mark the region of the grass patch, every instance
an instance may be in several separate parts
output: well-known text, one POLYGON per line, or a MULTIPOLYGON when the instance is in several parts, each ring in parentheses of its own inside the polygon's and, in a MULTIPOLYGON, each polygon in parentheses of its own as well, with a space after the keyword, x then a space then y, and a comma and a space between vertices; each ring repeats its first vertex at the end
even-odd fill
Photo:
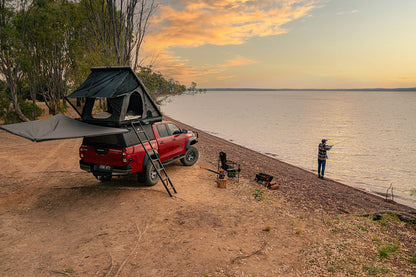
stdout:
POLYGON ((378 221, 381 226, 386 226, 390 224, 388 223, 392 223, 396 225, 400 224, 400 220, 396 214, 384 214, 381 219, 381 220, 378 221))
POLYGON ((253 195, 255 199, 259 201, 264 199, 264 197, 265 189, 260 188, 256 188, 256 189, 252 191, 252 195, 253 195))
POLYGON ((66 273, 71 273, 69 274, 74 273, 74 269, 70 268, 65 268, 63 271, 66 273))
POLYGON ((364 266, 364 271, 366 271, 369 275, 373 276, 377 276, 380 273, 385 274, 389 272, 389 270, 384 268, 381 268, 373 266, 364 266))
POLYGON ((368 229, 366 227, 362 225, 358 225, 358 228, 359 230, 368 231, 368 229))
POLYGON ((388 257, 399 249, 399 246, 395 245, 388 245, 383 247, 382 247, 378 249, 378 251, 379 255, 383 258, 388 258, 388 257))

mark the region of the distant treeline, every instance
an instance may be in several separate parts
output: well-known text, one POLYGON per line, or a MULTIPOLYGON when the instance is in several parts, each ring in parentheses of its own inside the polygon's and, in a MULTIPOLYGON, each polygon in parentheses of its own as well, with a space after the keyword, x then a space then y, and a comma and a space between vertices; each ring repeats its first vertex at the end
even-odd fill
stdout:
POLYGON ((254 88, 206 88, 207 91, 416 91, 416 87, 411 88, 374 88, 352 89, 274 89, 254 88))

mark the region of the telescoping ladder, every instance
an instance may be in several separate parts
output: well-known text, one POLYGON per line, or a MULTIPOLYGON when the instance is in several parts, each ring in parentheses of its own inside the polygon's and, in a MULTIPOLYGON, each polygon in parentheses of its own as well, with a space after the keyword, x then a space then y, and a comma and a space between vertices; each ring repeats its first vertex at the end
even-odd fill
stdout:
MULTIPOLYGON (((132 122, 131 125, 140 143, 145 151, 145 152, 148 157, 150 163, 153 167, 157 173, 158 176, 169 195, 172 198, 172 194, 169 188, 169 187, 175 192, 173 193, 177 193, 175 188, 166 171, 160 159, 158 154, 155 150, 151 142, 149 137, 145 131, 140 121, 138 121, 138 126, 140 126, 140 130, 137 130, 137 129, 132 122), (140 139, 140 133, 144 133, 145 140, 140 139), (145 143, 147 143, 151 146, 149 150, 145 147, 145 143)), ((149 166, 151 165, 146 165, 149 166)))

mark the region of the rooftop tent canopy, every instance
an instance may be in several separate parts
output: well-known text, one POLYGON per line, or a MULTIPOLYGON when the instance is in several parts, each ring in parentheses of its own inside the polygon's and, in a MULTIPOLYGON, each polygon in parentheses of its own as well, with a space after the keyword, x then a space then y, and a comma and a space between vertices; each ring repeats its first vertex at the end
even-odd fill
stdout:
POLYGON ((67 97, 66 99, 77 111, 80 115, 83 121, 95 124, 104 125, 118 126, 129 123, 133 120, 140 120, 146 122, 150 122, 161 121, 162 115, 158 108, 147 92, 143 84, 130 67, 101 67, 99 68, 91 68, 91 73, 83 84, 67 97))
POLYGON ((107 127, 89 124, 68 117, 62 114, 58 114, 54 116, 46 119, 20 123, 4 125, 0 126, 0 128, 14 134, 37 142, 49 140, 69 139, 83 137, 100 136, 124 133, 129 131, 127 129, 107 127))

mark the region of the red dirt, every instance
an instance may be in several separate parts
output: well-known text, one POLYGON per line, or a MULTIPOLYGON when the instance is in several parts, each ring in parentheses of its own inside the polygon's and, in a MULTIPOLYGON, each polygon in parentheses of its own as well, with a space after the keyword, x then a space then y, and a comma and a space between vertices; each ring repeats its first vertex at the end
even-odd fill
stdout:
POLYGON ((384 224, 354 214, 369 214, 387 210, 411 214, 415 211, 402 205, 388 203, 380 198, 329 180, 319 180, 313 174, 204 133, 200 131, 200 141, 197 145, 201 153, 200 161, 192 167, 184 167, 178 162, 168 166, 167 170, 178 192, 170 199, 161 183, 151 188, 138 186, 134 177, 116 179, 107 183, 100 183, 92 175, 79 170, 78 150, 81 140, 77 139, 36 143, 0 131, 0 270, 2 276, 264 276, 363 275, 382 271, 394 276, 415 276, 416 266, 412 259, 416 234, 414 225, 399 221, 388 215, 383 216, 384 224), (243 168, 240 183, 228 179, 227 189, 216 188, 216 175, 201 169, 200 165, 216 170, 218 151, 226 151, 229 158, 241 163, 243 168), (257 172, 265 172, 274 176, 280 186, 279 190, 267 191, 252 181, 257 172), (398 245, 398 250, 387 258, 382 258, 379 253, 380 246, 398 245), (261 199, 253 197, 255 189, 264 195, 261 199))

